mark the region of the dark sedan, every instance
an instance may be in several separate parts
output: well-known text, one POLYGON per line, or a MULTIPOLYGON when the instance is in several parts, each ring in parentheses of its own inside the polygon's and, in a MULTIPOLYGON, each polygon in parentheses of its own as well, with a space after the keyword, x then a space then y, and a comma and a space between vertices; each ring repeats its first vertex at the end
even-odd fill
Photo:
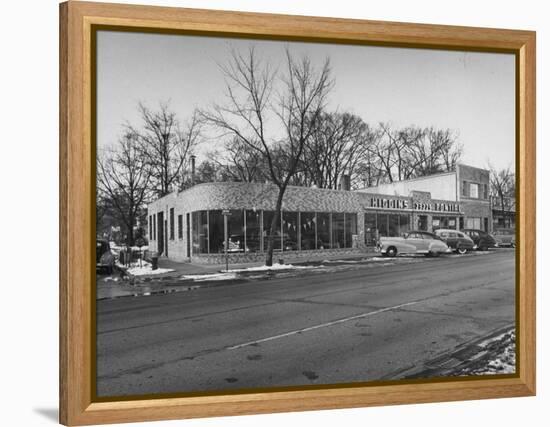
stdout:
POLYGON ((435 231, 435 234, 443 240, 449 247, 455 251, 460 254, 464 254, 468 251, 473 250, 475 245, 473 241, 470 237, 463 233, 459 231, 451 229, 439 229, 435 231))
POLYGON ((465 229, 461 231, 469 236, 473 241, 476 246, 475 249, 485 251, 489 248, 493 248, 497 246, 497 242, 496 242, 495 238, 488 233, 482 230, 474 229, 465 229))

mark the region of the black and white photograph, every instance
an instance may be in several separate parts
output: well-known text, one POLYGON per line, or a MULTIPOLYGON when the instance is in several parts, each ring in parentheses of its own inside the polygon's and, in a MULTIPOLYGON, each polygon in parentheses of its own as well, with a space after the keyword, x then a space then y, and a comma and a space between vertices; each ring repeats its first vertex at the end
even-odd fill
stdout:
POLYGON ((96 179, 95 379, 97 398, 126 398, 138 396, 243 392, 402 381, 516 375, 516 55, 507 53, 205 36, 104 29, 97 31, 94 56, 96 179))

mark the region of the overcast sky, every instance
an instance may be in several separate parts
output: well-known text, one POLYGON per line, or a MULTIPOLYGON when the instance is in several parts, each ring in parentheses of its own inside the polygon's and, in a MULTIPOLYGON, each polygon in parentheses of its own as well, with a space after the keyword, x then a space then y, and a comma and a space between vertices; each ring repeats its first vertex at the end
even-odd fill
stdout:
MULTIPOLYGON (((248 49, 252 43, 259 53, 274 66, 284 63, 285 48, 298 55, 308 54, 314 64, 320 64, 329 56, 335 85, 329 97, 330 108, 354 112, 373 127, 380 122, 390 122, 396 127, 412 125, 454 129, 464 147, 463 163, 485 168, 489 162, 498 169, 515 165, 515 114, 515 62, 512 54, 481 53, 364 46, 357 46, 168 35, 162 35, 100 31, 97 38, 98 148, 113 144, 120 135, 125 121, 138 125, 137 103, 141 101, 150 107, 156 107, 160 101, 168 101, 181 120, 189 118, 194 108, 205 108, 214 102, 223 103, 224 81, 218 66, 228 61, 231 49, 248 49)), ((201 152, 214 148, 215 141, 211 141, 201 152)))

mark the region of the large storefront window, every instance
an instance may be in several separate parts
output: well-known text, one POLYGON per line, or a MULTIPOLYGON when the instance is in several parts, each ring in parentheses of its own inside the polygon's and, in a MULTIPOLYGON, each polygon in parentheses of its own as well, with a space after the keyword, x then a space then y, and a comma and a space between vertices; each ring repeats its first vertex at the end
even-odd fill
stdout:
POLYGON ((401 214, 399 217, 399 231, 398 235, 401 236, 410 230, 410 216, 407 214, 401 214))
POLYGON ((344 213, 332 213, 332 248, 342 248, 346 247, 345 244, 345 232, 344 228, 345 224, 344 213))
MULTIPOLYGON (((275 215, 275 211, 231 210, 227 218, 227 229, 224 231, 224 216, 221 209, 210 211, 197 211, 187 214, 191 220, 191 255, 209 254, 221 254, 225 252, 225 236, 227 231, 229 253, 257 252, 268 251, 268 236, 272 220, 275 215)), ((274 250, 279 251, 311 250, 349 248, 353 247, 353 236, 358 233, 357 213, 344 213, 283 211, 281 215, 277 215, 278 220, 274 237, 274 250)), ((389 220, 389 214, 373 214, 365 213, 365 225, 366 235, 376 236, 376 228, 387 230, 384 226, 390 224, 394 229, 393 219, 389 220)), ((401 221, 397 220, 398 229, 401 221)), ((178 228, 183 230, 183 224, 178 228)))
POLYGON ((317 213, 317 249, 330 249, 330 213, 317 213))
POLYGON ((432 227, 433 231, 437 230, 438 229, 456 229, 456 223, 457 225, 456 217, 436 216, 435 215, 432 219, 432 227))
POLYGON ((365 244, 368 246, 372 246, 376 245, 377 233, 377 215, 374 213, 370 213, 366 212, 364 215, 364 222, 365 244))
POLYGON ((301 212, 300 217, 301 243, 301 250, 312 250, 316 249, 316 214, 313 212, 301 212))
POLYGON ((193 242, 192 246, 193 254, 203 254, 208 253, 208 235, 209 237, 208 228, 208 224, 207 211, 198 211, 192 213, 192 224, 193 236, 192 240, 193 242))
MULTIPOLYGON (((228 253, 245 252, 245 243, 244 220, 243 210, 231 210, 227 220, 228 246, 228 253)), ((225 241, 223 245, 225 252, 225 241)))
POLYGON ((350 249, 353 245, 353 238, 352 236, 357 234, 357 213, 345 213, 345 237, 346 247, 350 249))
POLYGON ((417 229, 423 231, 428 231, 428 216, 426 215, 419 215, 417 219, 417 229))
POLYGON ((287 251, 298 250, 298 212, 287 212, 283 211, 282 227, 283 237, 283 250, 287 251))
POLYGON ((389 237, 397 237, 400 235, 399 226, 399 219, 400 215, 398 214, 388 214, 388 233, 389 237))
POLYGON ((399 237, 411 229, 410 214, 386 213, 373 213, 365 212, 364 220, 365 222, 365 244, 369 246, 375 245, 377 237, 399 237))
MULTIPOLYGON (((264 245, 264 251, 268 251, 268 238, 270 231, 271 225, 275 211, 263 211, 263 225, 264 231, 263 229, 264 245)), ((281 229, 280 225, 281 223, 279 215, 277 215, 277 221, 276 230, 274 236, 274 250, 281 250, 281 229)))
POLYGON ((209 213, 209 233, 210 253, 223 253, 224 249, 223 243, 224 241, 224 221, 223 216, 221 210, 210 210, 209 213))
POLYGON ((381 237, 388 237, 388 215, 386 214, 382 214, 378 213, 377 216, 377 226, 380 238, 381 237))
POLYGON ((466 227, 464 228, 471 229, 481 229, 481 218, 466 218, 466 227))
POLYGON ((247 251, 254 252, 259 252, 261 249, 261 211, 246 210, 246 243, 247 251))

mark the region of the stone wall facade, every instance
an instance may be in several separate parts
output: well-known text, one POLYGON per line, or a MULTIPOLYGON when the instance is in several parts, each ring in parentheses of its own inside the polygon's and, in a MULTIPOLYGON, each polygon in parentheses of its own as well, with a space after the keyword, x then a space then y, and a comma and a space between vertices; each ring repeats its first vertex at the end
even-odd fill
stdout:
MULTIPOLYGON (((308 258, 312 256, 323 255, 329 256, 340 255, 358 254, 369 251, 371 248, 347 248, 345 249, 335 249, 313 250, 274 252, 273 261, 275 263, 282 259, 284 261, 290 259, 294 260, 302 258, 308 258)), ((261 262, 265 260, 265 254, 260 252, 256 253, 236 253, 228 254, 229 263, 233 264, 237 264, 255 262, 261 262)), ((195 255, 191 256, 191 262, 198 264, 221 264, 225 263, 225 254, 205 254, 203 255, 195 255)))

